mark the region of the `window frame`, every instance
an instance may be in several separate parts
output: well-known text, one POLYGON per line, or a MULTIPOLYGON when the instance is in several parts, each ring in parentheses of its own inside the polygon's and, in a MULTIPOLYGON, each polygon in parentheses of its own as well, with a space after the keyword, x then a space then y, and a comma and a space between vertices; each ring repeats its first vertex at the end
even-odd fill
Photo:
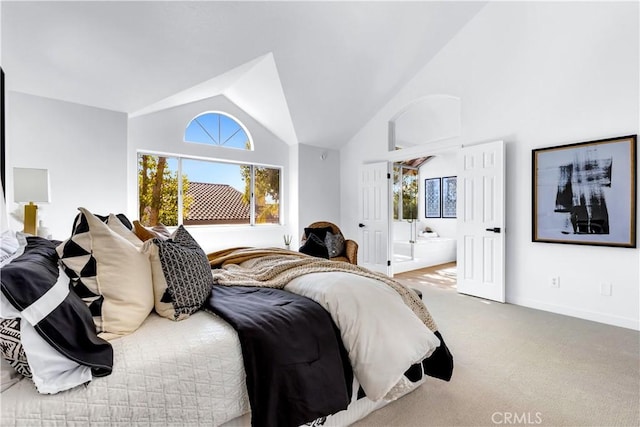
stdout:
MULTIPOLYGON (((416 167, 407 166, 400 163, 394 163, 393 168, 399 168, 398 181, 395 180, 395 169, 392 174, 394 179, 391 186, 398 186, 398 197, 397 206, 392 206, 392 211, 394 215, 398 214, 398 218, 394 218, 394 221, 402 222, 403 221, 414 221, 418 219, 419 215, 419 185, 420 169, 416 167), (417 218, 404 218, 404 206, 403 200, 404 192, 404 183, 403 179, 405 175, 403 170, 410 170, 415 171, 416 184, 418 188, 415 196, 416 210, 415 214, 417 218)), ((396 203, 395 198, 395 194, 393 194, 393 203, 396 203)), ((396 190, 392 187, 392 193, 396 190)))
POLYGON ((212 147, 217 147, 235 150, 246 151, 254 151, 255 149, 253 138, 247 127, 238 119, 232 115, 228 113, 222 111, 216 110, 208 110, 199 113, 189 120, 185 128, 183 136, 183 142, 190 144, 195 144, 204 145, 212 147), (208 114, 216 114, 224 116, 232 120, 244 131, 247 136, 249 143, 249 148, 241 148, 237 147, 229 146, 222 144, 209 143, 196 141, 191 141, 186 138, 186 134, 187 130, 194 120, 198 118, 208 114))
POLYGON ((220 163, 250 167, 250 220, 248 224, 194 224, 184 225, 183 210, 182 208, 184 196, 181 184, 177 186, 178 190, 177 201, 178 199, 177 213, 178 223, 176 226, 182 225, 186 227, 196 227, 200 228, 209 227, 256 227, 280 226, 284 225, 284 213, 285 211, 282 198, 284 177, 284 166, 259 163, 254 163, 215 158, 211 158, 172 153, 161 152, 150 150, 136 150, 136 212, 138 212, 140 207, 140 186, 138 181, 139 173, 137 166, 140 156, 144 155, 168 157, 177 159, 177 171, 178 175, 182 180, 182 160, 186 159, 214 163, 220 163), (279 179, 278 222, 266 223, 256 223, 255 182, 255 167, 275 169, 279 170, 279 179))

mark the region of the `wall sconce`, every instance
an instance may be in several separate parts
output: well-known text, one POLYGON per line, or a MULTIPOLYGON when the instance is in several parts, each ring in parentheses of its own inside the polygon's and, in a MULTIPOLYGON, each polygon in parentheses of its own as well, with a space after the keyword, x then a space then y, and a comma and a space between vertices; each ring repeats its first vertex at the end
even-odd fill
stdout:
POLYGON ((37 206, 34 202, 50 202, 49 173, 47 169, 19 168, 14 167, 13 171, 14 183, 14 201, 20 203, 29 203, 25 205, 24 218, 24 231, 26 234, 37 235, 37 206))

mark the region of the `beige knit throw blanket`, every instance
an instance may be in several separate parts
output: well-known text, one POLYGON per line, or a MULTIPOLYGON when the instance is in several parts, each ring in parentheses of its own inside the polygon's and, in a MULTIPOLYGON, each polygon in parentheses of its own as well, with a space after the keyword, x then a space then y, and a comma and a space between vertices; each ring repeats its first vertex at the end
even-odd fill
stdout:
POLYGON ((256 286, 282 289, 293 279, 306 274, 321 272, 342 272, 351 273, 377 280, 389 286, 399 294, 404 302, 432 332, 437 331, 437 326, 424 304, 417 294, 398 282, 384 275, 353 264, 309 256, 301 253, 274 248, 232 248, 208 254, 214 280, 217 284, 227 286, 256 286), (238 264, 245 262, 242 266, 238 264))

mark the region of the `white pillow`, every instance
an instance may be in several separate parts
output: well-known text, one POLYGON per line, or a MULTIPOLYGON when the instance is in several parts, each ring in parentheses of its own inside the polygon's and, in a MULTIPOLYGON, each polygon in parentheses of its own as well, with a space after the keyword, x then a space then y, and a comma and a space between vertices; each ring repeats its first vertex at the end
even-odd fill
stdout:
POLYGON ((100 332, 99 336, 104 339, 111 339, 129 334, 137 329, 151 312, 154 306, 154 300, 151 270, 148 255, 139 250, 143 243, 113 215, 109 216, 108 225, 104 223, 85 208, 79 208, 87 219, 91 241, 92 253, 96 260, 97 266, 97 276, 96 281, 99 289, 91 290, 98 293, 104 297, 101 307, 101 317, 97 319, 100 324, 96 326, 100 332))
POLYGON ((23 253, 27 244, 26 237, 23 232, 15 232, 11 230, 5 230, 0 236, 0 267, 4 266, 23 253))
MULTIPOLYGON (((52 394, 75 387, 92 380, 91 369, 65 357, 48 343, 35 329, 29 322, 22 318, 20 325, 20 338, 32 376, 33 381, 39 393, 52 394)), ((23 317, 21 313, 6 300, 3 294, 0 299, 0 311, 5 318, 23 317)), ((4 364, 3 366, 3 389, 4 385, 4 364)))
POLYGON ((51 346, 35 329, 29 322, 21 321, 21 339, 29 365, 31 369, 32 379, 39 393, 46 394, 53 394, 76 387, 92 380, 91 367, 81 365, 74 361, 64 356, 51 346))

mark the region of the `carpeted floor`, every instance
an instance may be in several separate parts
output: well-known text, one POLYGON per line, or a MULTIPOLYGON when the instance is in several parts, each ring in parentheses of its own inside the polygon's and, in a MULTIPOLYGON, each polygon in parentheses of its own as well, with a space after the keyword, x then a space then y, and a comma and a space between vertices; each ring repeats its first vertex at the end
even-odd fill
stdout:
POLYGON ((455 367, 451 383, 430 378, 414 392, 370 415, 354 425, 359 427, 536 425, 545 426, 640 426, 640 332, 507 304, 501 304, 458 294, 454 288, 423 277, 416 278, 404 273, 397 278, 423 292, 423 297, 454 357, 455 367))

